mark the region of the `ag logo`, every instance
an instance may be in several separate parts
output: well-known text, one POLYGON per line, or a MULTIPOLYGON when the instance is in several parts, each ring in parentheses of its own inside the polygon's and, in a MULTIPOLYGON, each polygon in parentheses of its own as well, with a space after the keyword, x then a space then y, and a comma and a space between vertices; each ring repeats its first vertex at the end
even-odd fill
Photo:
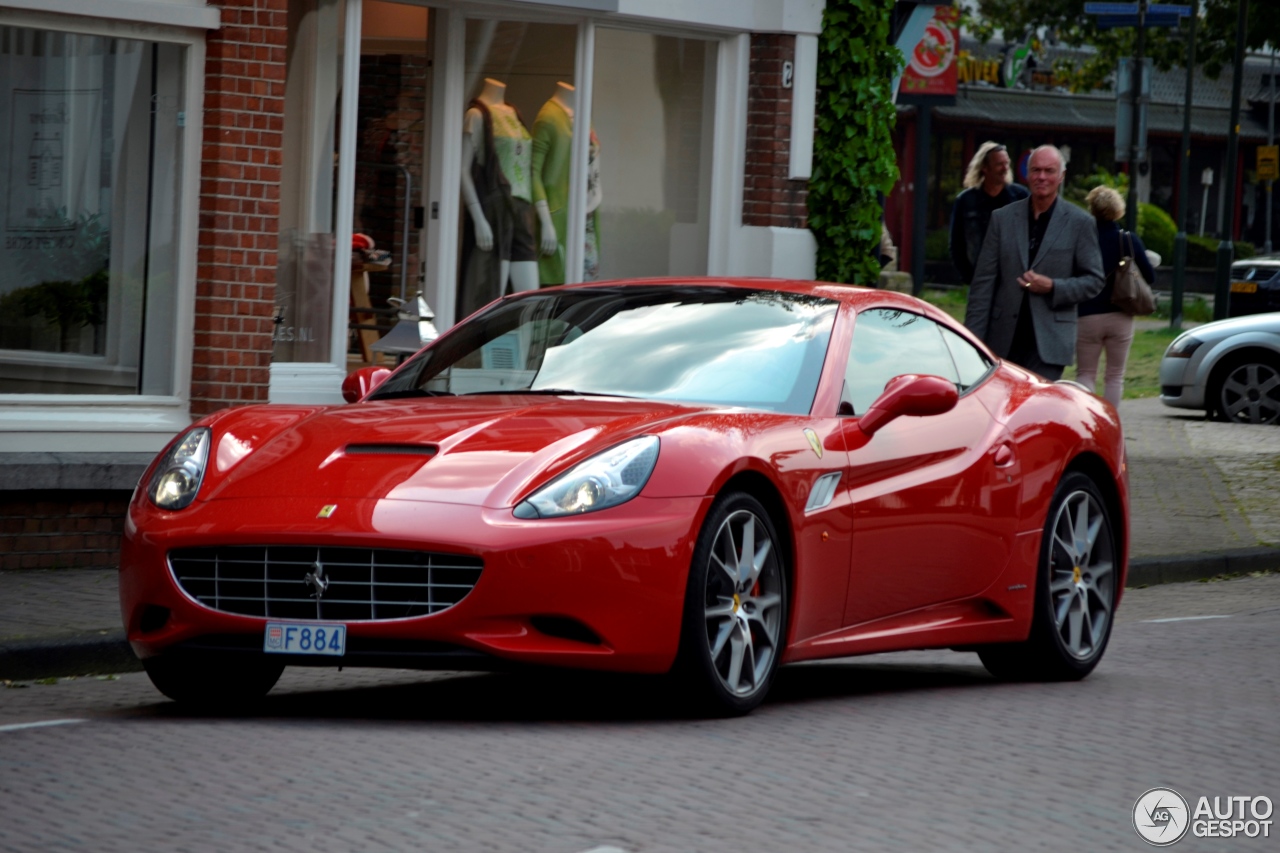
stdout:
POLYGON ((1136 831, 1143 840, 1154 846, 1169 846, 1180 840, 1186 833, 1190 824, 1190 814, 1186 800, 1174 790, 1167 788, 1153 788, 1144 793, 1135 803, 1133 811, 1133 824, 1136 831))

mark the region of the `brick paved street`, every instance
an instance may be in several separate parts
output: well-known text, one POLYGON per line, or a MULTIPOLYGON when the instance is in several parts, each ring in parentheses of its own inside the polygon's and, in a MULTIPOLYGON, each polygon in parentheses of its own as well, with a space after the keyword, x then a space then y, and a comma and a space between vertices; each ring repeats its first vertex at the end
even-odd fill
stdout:
MULTIPOLYGON (((220 719, 187 716, 159 697, 138 673, 109 681, 86 679, 0 690, 0 723, 79 717, 83 724, 0 732, 0 850, 418 850, 583 851, 609 844, 626 851, 759 850, 1142 850, 1128 818, 1134 800, 1150 786, 1169 785, 1188 797, 1263 793, 1280 802, 1275 709, 1280 704, 1273 651, 1280 639, 1280 576, 1164 586, 1128 591, 1111 649, 1097 673, 1077 685, 1002 685, 989 680, 972 654, 916 652, 786 668, 770 701, 745 720, 686 720, 656 697, 652 683, 591 676, 458 676, 392 672, 289 672, 258 716, 220 719), (1188 616, 1229 616, 1196 621, 1146 622, 1188 616)), ((1275 849, 1275 841, 1187 839, 1177 850, 1275 849)))

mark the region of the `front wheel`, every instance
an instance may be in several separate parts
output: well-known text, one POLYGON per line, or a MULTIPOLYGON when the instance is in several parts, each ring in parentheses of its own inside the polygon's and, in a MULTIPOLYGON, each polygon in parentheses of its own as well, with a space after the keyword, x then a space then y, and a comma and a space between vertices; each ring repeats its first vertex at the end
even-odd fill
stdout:
POLYGON ((1024 642, 983 648, 978 651, 983 664, 996 677, 1014 680, 1078 680, 1092 672, 1104 653, 1111 630, 1118 583, 1115 539, 1108 507, 1091 478, 1074 471, 1066 475, 1056 489, 1045 526, 1038 569, 1033 620, 1029 638, 1024 642))
POLYGON ((261 699, 273 688, 283 672, 284 665, 262 657, 207 654, 170 653, 142 660, 143 667, 155 687, 166 696, 184 705, 213 710, 238 709, 261 699))
POLYGON ((719 499, 707 517, 696 543, 687 589, 677 669, 702 708, 718 714, 743 715, 758 706, 767 694, 782 654, 788 599, 783 555, 778 548, 779 540, 769 515, 759 501, 745 493, 732 493, 719 499))
POLYGON ((1233 361, 1222 370, 1211 390, 1212 405, 1223 419, 1238 423, 1265 424, 1280 423, 1280 364, 1261 356, 1246 356, 1233 361))

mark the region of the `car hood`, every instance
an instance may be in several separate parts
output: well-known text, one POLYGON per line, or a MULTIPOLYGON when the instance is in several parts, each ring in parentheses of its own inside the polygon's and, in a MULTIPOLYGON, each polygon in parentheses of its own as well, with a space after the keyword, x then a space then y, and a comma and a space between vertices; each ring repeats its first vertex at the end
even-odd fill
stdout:
POLYGON ((636 435, 657 433, 707 408, 626 399, 541 397, 500 395, 382 401, 299 412, 295 421, 264 440, 260 438, 262 419, 273 416, 268 407, 218 421, 214 426, 212 461, 199 500, 213 501, 239 498, 314 497, 320 505, 351 498, 397 499, 499 507, 513 506, 530 488, 596 452, 636 435))
POLYGON ((1222 320, 1187 329, 1186 333, 1206 342, 1216 341, 1232 335, 1253 332, 1261 332, 1271 334, 1280 334, 1280 312, 1270 312, 1222 320))

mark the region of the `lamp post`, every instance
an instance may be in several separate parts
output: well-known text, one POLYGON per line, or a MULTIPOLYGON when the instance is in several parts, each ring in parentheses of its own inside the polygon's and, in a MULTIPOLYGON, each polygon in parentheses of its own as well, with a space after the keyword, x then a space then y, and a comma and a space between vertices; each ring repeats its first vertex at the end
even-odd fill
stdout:
POLYGON ((1223 178, 1223 189, 1226 193, 1227 202, 1225 206, 1222 238, 1218 246, 1215 276, 1215 289, 1214 320, 1227 318, 1229 305, 1230 272, 1234 254, 1233 238, 1235 209, 1237 201, 1233 196, 1237 166, 1241 92, 1248 4, 1242 0, 1238 5, 1236 50, 1233 77, 1231 110, 1226 169, 1223 178))
POLYGON ((1198 0, 1193 0, 1190 18, 1190 27, 1187 37, 1186 76, 1182 141, 1180 156, 1180 167, 1178 215, 1178 229, 1175 239, 1170 320, 1170 330, 1179 331, 1182 323, 1187 247, 1187 221, 1189 213, 1190 169, 1191 151, 1190 147, 1191 117, 1194 81, 1196 24, 1198 16, 1198 0))

